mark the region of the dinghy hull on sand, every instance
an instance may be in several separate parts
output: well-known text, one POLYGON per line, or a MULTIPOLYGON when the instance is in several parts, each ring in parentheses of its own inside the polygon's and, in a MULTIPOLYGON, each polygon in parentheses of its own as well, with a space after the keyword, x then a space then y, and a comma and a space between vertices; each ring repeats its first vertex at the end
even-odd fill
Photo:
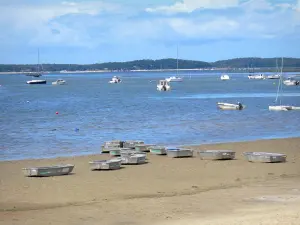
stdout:
POLYGON ((22 169, 25 176, 30 177, 42 177, 57 176, 66 175, 72 172, 74 165, 68 164, 66 165, 60 165, 45 167, 38 167, 24 168, 22 169))

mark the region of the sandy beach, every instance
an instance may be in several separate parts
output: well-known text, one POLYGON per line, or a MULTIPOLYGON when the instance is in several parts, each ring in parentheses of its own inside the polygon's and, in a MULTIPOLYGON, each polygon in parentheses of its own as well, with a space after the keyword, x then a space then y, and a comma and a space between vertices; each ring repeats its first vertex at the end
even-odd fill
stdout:
POLYGON ((48 224, 81 224, 134 225, 141 224, 174 225, 189 224, 193 225, 204 224, 216 225, 221 224, 260 224, 264 225, 283 224, 300 224, 300 138, 279 139, 195 146, 190 147, 196 150, 221 149, 228 149, 236 151, 236 160, 226 161, 214 161, 202 160, 198 157, 176 159, 148 154, 148 163, 143 165, 125 166, 120 170, 112 171, 90 171, 88 161, 93 160, 110 158, 109 155, 96 155, 50 159, 11 161, 0 162, 0 224, 29 224, 33 225, 48 224), (25 178, 21 171, 23 167, 52 165, 60 163, 70 163, 75 165, 73 174, 66 176, 42 178, 25 178), (262 151, 282 153, 287 154, 287 162, 270 164, 266 163, 252 163, 245 161, 241 153, 246 151, 262 151))

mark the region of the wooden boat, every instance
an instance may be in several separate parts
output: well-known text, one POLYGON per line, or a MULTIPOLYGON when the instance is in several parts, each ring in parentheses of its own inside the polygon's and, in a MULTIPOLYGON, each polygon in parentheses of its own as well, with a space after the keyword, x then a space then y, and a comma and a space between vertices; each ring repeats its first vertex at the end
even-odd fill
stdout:
POLYGON ((130 148, 134 149, 136 145, 139 145, 144 144, 144 141, 136 140, 126 140, 128 141, 124 141, 123 146, 125 148, 130 148))
POLYGON ((230 160, 235 158, 235 152, 230 150, 205 150, 203 151, 198 151, 198 153, 201 159, 221 160, 230 160))
POLYGON ((193 157, 193 151, 191 149, 177 148, 167 148, 167 155, 168 157, 177 158, 189 157, 193 157))
POLYGON ((226 110, 241 110, 245 108, 245 105, 243 105, 240 103, 235 104, 229 103, 218 102, 217 105, 219 109, 226 110))
POLYGON ((121 164, 127 165, 138 164, 142 164, 146 162, 146 154, 142 153, 129 153, 125 154, 121 154, 120 160, 121 158, 121 164))
POLYGON ((67 165, 59 165, 43 167, 36 167, 24 168, 22 169, 25 176, 32 177, 42 177, 57 176, 66 175, 72 172, 74 165, 70 164, 65 164, 67 165))
POLYGON ((103 160, 93 161, 89 162, 90 166, 91 166, 91 170, 115 170, 120 169, 121 165, 121 159, 110 159, 108 160, 103 160))
POLYGON ((166 155, 167 153, 166 147, 162 146, 154 146, 150 147, 150 153, 157 155, 166 155))
POLYGON ((247 160, 250 162, 264 162, 269 163, 284 162, 286 161, 286 157, 288 157, 284 154, 277 153, 259 152, 244 152, 243 154, 246 160, 247 160))

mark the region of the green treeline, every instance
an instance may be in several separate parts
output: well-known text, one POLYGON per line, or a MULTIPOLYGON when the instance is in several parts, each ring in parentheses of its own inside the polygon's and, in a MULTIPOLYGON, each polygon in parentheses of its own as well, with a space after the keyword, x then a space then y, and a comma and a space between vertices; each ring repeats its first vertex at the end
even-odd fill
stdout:
MULTIPOLYGON (((83 71, 106 70, 110 71, 113 70, 140 70, 177 69, 177 59, 168 58, 168 59, 151 60, 147 59, 141 60, 137 60, 125 62, 113 62, 90 64, 42 64, 40 68, 43 71, 60 71, 64 70, 71 71, 83 71)), ((227 68, 228 70, 232 69, 245 68, 260 68, 264 69, 269 68, 276 68, 276 61, 277 59, 279 68, 281 64, 281 58, 236 58, 234 59, 224 60, 213 62, 209 62, 190 60, 186 60, 178 59, 178 69, 188 69, 211 68, 227 68)), ((33 72, 37 71, 37 65, 31 64, 0 64, 0 72, 33 72)), ((284 68, 300 68, 300 58, 284 58, 284 68)))

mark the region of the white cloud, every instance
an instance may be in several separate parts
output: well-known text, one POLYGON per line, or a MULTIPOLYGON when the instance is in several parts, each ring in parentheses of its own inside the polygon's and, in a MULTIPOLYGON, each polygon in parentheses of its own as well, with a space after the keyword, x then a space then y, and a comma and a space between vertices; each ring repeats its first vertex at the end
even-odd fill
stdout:
POLYGON ((159 6, 155 8, 146 8, 145 10, 148 12, 154 12, 171 13, 169 14, 183 12, 189 13, 201 8, 210 9, 217 9, 222 8, 237 7, 239 3, 239 0, 182 0, 184 1, 177 2, 173 5, 167 6, 159 6))

